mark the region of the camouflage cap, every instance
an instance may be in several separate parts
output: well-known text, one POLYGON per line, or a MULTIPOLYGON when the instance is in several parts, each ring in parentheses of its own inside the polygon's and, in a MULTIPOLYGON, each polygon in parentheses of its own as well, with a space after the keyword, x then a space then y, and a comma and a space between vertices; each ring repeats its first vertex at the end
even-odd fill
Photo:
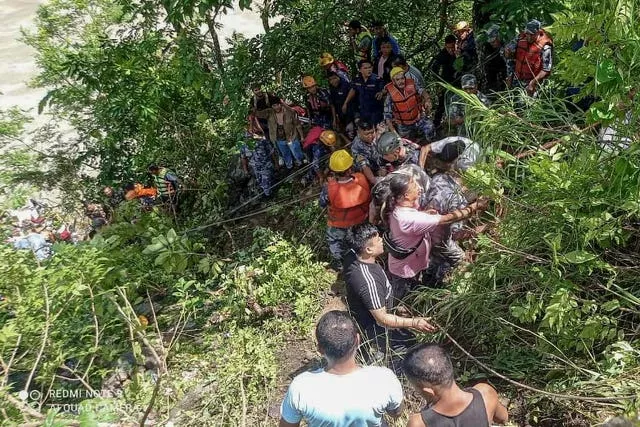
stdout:
POLYGON ((463 89, 470 88, 474 88, 477 86, 477 82, 476 77, 472 74, 466 74, 461 77, 461 86, 463 89))
POLYGON ((499 25, 494 24, 489 27, 486 31, 487 37, 487 41, 490 43, 500 38, 500 29, 499 25))
POLYGON ((542 25, 540 21, 534 19, 534 20, 529 21, 526 25, 525 29, 525 33, 532 34, 534 34, 541 30, 542 25))

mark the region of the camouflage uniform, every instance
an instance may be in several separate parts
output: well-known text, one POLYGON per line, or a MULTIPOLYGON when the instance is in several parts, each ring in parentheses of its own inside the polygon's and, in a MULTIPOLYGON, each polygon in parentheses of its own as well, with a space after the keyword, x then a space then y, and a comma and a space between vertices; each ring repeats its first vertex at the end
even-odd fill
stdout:
MULTIPOLYGON (((430 263, 425 275, 427 280, 433 284, 441 282, 445 275, 454 266, 464 259, 464 250, 454 241, 452 236, 454 232, 460 231, 464 226, 463 221, 459 221, 450 225, 442 237, 441 241, 434 244, 431 254, 430 263)), ((426 209, 435 209, 439 214, 443 215, 462 208, 466 207, 468 203, 459 184, 455 180, 452 176, 446 173, 438 173, 431 177, 429 190, 426 196, 427 202, 426 209)))
POLYGON ((274 153, 274 148, 272 144, 265 139, 258 140, 242 141, 240 144, 240 156, 247 159, 257 183, 262 191, 267 196, 271 196, 274 173, 274 167, 272 157, 274 153))
POLYGON ((376 147, 375 141, 370 144, 363 141, 357 135, 351 146, 351 150, 354 160, 354 167, 357 172, 362 172, 363 167, 369 167, 374 174, 375 175, 377 173, 384 161, 379 154, 376 147))
MULTIPOLYGON (((465 115, 466 106, 465 101, 460 95, 456 94, 452 97, 448 115, 449 119, 462 118, 464 119, 465 115)), ((467 128, 465 123, 457 126, 457 130, 456 134, 459 136, 468 136, 467 128)), ((490 106, 490 101, 485 95, 478 91, 476 95, 483 104, 488 107, 490 106)))

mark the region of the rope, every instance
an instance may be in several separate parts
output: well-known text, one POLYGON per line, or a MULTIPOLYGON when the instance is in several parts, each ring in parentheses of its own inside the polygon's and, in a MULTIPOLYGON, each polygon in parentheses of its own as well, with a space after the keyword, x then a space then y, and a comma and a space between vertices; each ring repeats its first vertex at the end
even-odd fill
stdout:
POLYGON ((184 231, 183 234, 199 231, 212 227, 226 223, 248 218, 259 214, 267 212, 273 208, 277 206, 286 206, 306 200, 320 196, 320 192, 291 200, 287 202, 281 203, 276 203, 266 207, 260 210, 244 215, 232 218, 222 220, 190 229, 184 231))
POLYGON ((479 360, 463 347, 448 333, 438 324, 432 320, 430 321, 441 330, 446 337, 461 351, 474 362, 486 371, 503 380, 519 388, 531 391, 535 393, 562 400, 584 401, 599 402, 607 402, 636 399, 640 394, 621 396, 602 397, 584 396, 580 396, 557 393, 550 392, 527 385, 511 379, 501 374, 479 360))

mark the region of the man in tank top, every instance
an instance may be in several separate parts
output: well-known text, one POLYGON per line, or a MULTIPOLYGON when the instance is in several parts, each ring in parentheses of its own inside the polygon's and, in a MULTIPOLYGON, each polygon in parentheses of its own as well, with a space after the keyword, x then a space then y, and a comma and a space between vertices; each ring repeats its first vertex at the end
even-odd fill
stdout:
POLYGON ((437 344, 422 344, 407 354, 403 363, 404 372, 412 385, 431 404, 418 414, 412 414, 409 420, 408 427, 489 427, 492 423, 503 424, 507 422, 508 416, 506 408, 499 402, 496 390, 486 383, 479 383, 471 388, 461 389, 455 381, 452 363, 446 351, 437 344))

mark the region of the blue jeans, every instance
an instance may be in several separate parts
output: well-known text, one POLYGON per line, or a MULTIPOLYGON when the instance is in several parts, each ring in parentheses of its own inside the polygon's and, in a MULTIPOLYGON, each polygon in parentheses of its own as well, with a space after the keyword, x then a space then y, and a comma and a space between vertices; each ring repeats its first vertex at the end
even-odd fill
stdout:
POLYGON ((295 139, 291 143, 284 140, 277 141, 277 145, 280 152, 286 165, 287 169, 293 168, 293 164, 294 160, 298 164, 302 163, 304 156, 299 140, 295 139))

